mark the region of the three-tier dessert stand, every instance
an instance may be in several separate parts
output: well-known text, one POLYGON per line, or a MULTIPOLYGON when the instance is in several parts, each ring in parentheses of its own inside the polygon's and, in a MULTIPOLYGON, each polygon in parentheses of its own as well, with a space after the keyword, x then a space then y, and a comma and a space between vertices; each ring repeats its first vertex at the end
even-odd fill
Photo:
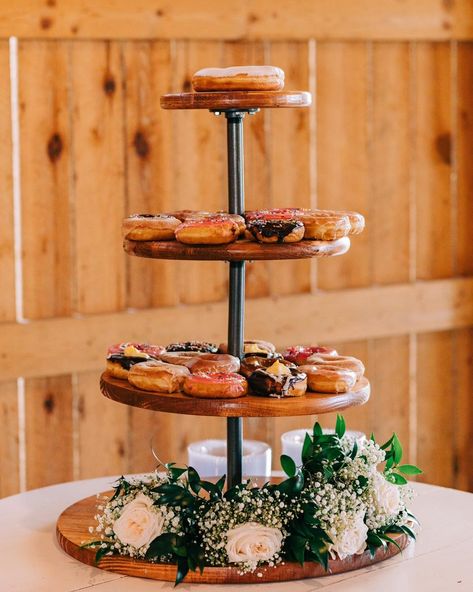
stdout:
MULTIPOLYGON (((277 399, 250 395, 235 399, 197 399, 181 393, 168 394, 143 391, 122 380, 114 378, 106 372, 101 376, 101 391, 107 398, 129 405, 157 411, 206 416, 227 417, 227 486, 232 487, 242 481, 242 448, 243 438, 242 421, 244 417, 268 417, 322 414, 363 404, 369 399, 370 389, 369 381, 363 377, 350 392, 335 394, 308 394, 298 397, 277 399)), ((124 250, 136 256, 166 259, 229 261, 228 353, 242 359, 244 343, 245 261, 310 258, 344 254, 350 247, 349 237, 332 241, 304 240, 298 243, 264 244, 243 240, 226 245, 201 246, 187 245, 174 241, 139 241, 125 240, 124 250)), ((228 183, 228 213, 243 215, 245 209, 244 188, 244 157, 243 124, 246 114, 256 114, 262 108, 308 107, 311 103, 310 93, 299 91, 237 92, 210 92, 167 94, 160 99, 163 109, 204 109, 226 118, 227 134, 228 183)), ((203 574, 190 572, 185 580, 189 582, 239 583, 280 581, 328 575, 318 563, 306 563, 303 567, 290 563, 256 573, 241 574, 237 568, 206 568, 203 574)), ((94 564, 94 551, 80 547, 94 516, 95 496, 70 507, 61 516, 58 522, 58 540, 67 553, 85 563, 94 564)), ((100 561, 100 567, 109 571, 163 580, 174 580, 176 567, 172 565, 154 564, 125 557, 107 556, 100 561)), ((386 552, 379 551, 371 558, 368 553, 330 562, 330 573, 337 573, 352 570, 386 559, 399 551, 391 544, 386 552)), ((400 536, 398 542, 400 547, 407 545, 407 538, 400 536)))

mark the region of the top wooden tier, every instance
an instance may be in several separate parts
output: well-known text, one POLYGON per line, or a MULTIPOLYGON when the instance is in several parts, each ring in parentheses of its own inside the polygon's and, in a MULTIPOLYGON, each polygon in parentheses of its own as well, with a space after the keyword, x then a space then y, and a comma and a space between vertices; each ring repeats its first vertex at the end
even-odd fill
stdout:
POLYGON ((238 110, 256 110, 261 108, 306 107, 310 106, 312 101, 310 93, 305 91, 231 91, 217 92, 193 92, 166 94, 161 97, 161 106, 165 109, 206 109, 215 111, 238 110))

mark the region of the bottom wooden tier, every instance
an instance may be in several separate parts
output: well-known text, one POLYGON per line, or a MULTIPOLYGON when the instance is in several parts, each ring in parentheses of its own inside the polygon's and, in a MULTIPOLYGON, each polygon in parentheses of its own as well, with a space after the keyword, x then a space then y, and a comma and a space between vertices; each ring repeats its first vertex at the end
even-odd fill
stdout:
POLYGON ((192 397, 182 393, 176 393, 170 394, 145 391, 132 386, 128 381, 114 378, 108 372, 104 372, 101 377, 100 386, 102 394, 109 399, 129 405, 156 411, 205 416, 238 417, 271 417, 296 416, 327 413, 341 410, 366 403, 370 395, 370 384, 364 376, 358 381, 353 390, 346 393, 328 394, 307 392, 305 395, 297 397, 275 398, 250 395, 233 399, 208 399, 192 397))
MULTIPOLYGON (((186 576, 186 583, 213 583, 218 584, 261 583, 284 581, 325 576, 359 569, 387 559, 399 553, 398 549, 390 543, 387 550, 378 550, 373 558, 368 552, 348 557, 343 560, 338 559, 329 561, 329 569, 328 573, 318 563, 306 563, 303 567, 295 563, 286 563, 272 568, 268 567, 260 568, 252 573, 240 575, 239 569, 230 567, 207 567, 202 574, 191 572, 186 576)), ((81 544, 93 540, 88 528, 95 524, 94 517, 96 513, 97 496, 90 496, 68 507, 59 517, 56 530, 58 542, 68 555, 88 565, 95 566, 95 550, 82 548, 81 544)), ((174 581, 176 576, 176 565, 159 564, 118 556, 105 556, 97 567, 107 571, 131 576, 168 581, 174 581)), ((405 535, 392 534, 401 549, 407 548, 409 540, 405 535)))

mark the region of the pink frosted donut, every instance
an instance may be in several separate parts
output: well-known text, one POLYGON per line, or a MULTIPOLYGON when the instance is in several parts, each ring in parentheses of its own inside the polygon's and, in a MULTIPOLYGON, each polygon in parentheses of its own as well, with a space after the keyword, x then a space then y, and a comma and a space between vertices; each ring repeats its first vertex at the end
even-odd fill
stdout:
POLYGON ((288 347, 282 354, 285 359, 298 365, 304 364, 310 356, 317 354, 321 354, 331 358, 331 357, 339 355, 334 348, 322 346, 306 346, 298 345, 294 346, 288 347))

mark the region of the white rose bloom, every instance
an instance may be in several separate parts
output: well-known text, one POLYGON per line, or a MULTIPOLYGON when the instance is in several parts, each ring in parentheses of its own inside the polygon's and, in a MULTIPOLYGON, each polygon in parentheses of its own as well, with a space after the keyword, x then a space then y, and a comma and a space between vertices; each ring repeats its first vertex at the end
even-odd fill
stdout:
POLYGON ((330 535, 333 543, 330 547, 330 551, 333 555, 334 551, 342 559, 350 555, 363 553, 366 547, 366 540, 368 532, 368 528, 364 522, 364 517, 362 512, 355 516, 354 519, 348 523, 347 527, 340 531, 335 535, 330 535))
POLYGON ((278 528, 267 527, 255 522, 247 522, 227 531, 226 535, 227 539, 226 549, 229 562, 235 563, 244 562, 254 562, 270 560, 274 555, 280 551, 283 537, 281 532, 278 528))
POLYGON ((373 477, 373 490, 375 503, 377 511, 388 516, 393 516, 399 514, 400 504, 400 495, 399 486, 398 486, 387 481, 383 474, 376 472, 373 477))
POLYGON ((148 544, 162 533, 164 521, 163 515, 152 508, 153 500, 144 494, 140 493, 136 498, 125 506, 120 516, 113 524, 113 530, 118 538, 123 544, 130 545, 138 549, 143 546, 148 544))

